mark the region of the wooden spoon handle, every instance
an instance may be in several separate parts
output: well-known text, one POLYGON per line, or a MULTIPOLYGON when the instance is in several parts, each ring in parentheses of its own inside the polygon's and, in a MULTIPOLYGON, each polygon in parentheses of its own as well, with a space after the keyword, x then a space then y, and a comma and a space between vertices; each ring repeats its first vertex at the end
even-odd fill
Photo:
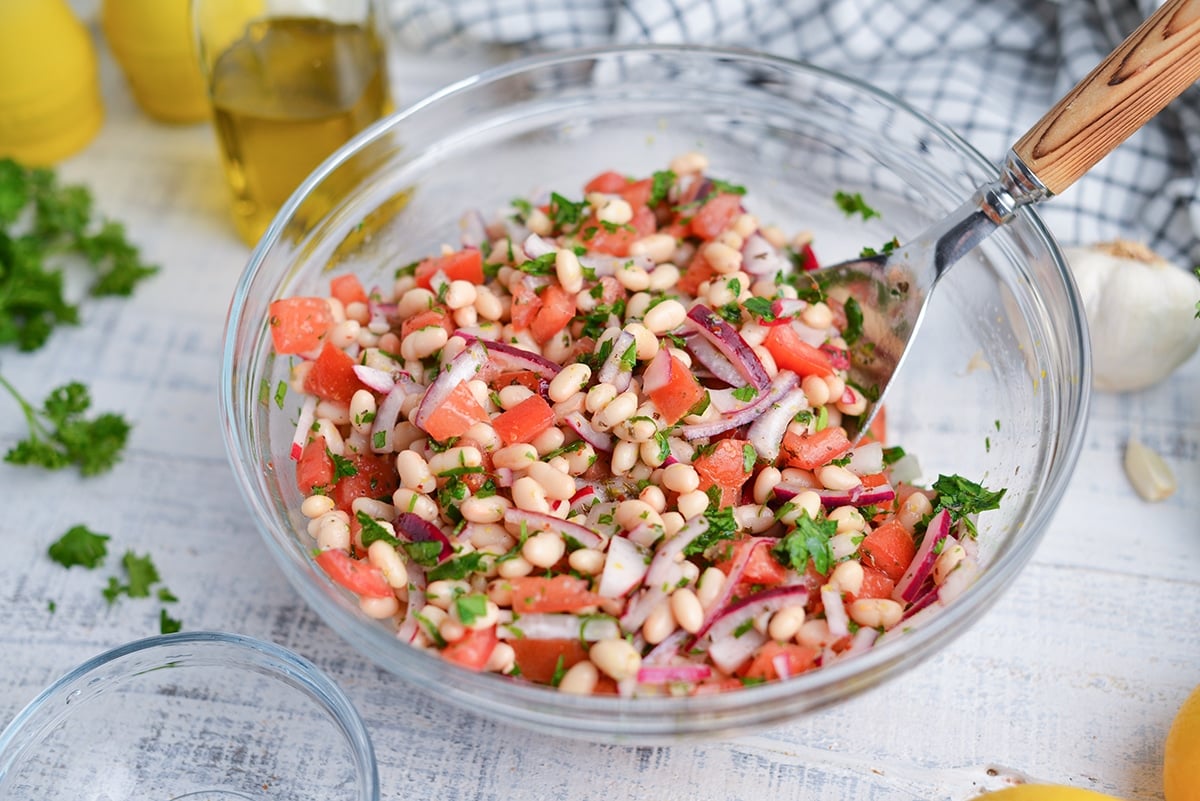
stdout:
POLYGON ((1200 0, 1168 0, 1018 141, 1012 149, 1054 195, 1062 192, 1200 77, 1200 0))

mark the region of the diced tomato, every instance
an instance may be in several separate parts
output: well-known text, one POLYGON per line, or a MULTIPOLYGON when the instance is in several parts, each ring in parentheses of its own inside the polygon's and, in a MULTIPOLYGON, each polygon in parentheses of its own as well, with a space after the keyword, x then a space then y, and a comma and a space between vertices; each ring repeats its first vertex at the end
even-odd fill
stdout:
POLYGON ((863 564, 863 581, 858 593, 851 594, 850 601, 861 598, 891 598, 896 583, 885 572, 867 564, 863 564))
POLYGON ((689 226, 691 234, 706 240, 715 238, 723 232, 737 215, 741 213, 741 198, 738 194, 726 193, 719 193, 708 197, 704 203, 693 215, 689 226))
POLYGON ((864 436, 864 441, 877 441, 886 445, 887 439, 887 422, 886 407, 881 405, 877 410, 875 415, 868 430, 864 436))
POLYGON ((482 284, 484 280, 481 251, 474 248, 467 248, 448 254, 424 259, 417 266, 414 277, 418 286, 430 290, 432 277, 441 270, 449 280, 464 280, 476 285, 482 284))
POLYGON ((531 327, 542 304, 541 297, 523 281, 518 281, 511 287, 512 301, 510 314, 512 329, 518 332, 526 330, 531 327))
POLYGON ((800 250, 798 256, 798 263, 804 271, 813 271, 819 269, 820 264, 810 243, 806 243, 800 250))
POLYGON ((585 184, 584 189, 585 194, 596 192, 608 194, 618 193, 621 189, 625 188, 628 183, 627 179, 620 173, 613 171, 606 171, 596 176, 585 184))
POLYGON ((324 298, 310 297, 292 297, 274 301, 270 304, 268 318, 270 331, 276 352, 282 354, 303 353, 314 350, 321 345, 321 339, 333 324, 333 317, 328 303, 324 298))
POLYGON ((476 423, 490 421, 487 412, 478 402, 464 381, 456 386, 425 421, 422 428, 434 439, 442 443, 453 437, 460 437, 476 423))
POLYGON ((498 374, 491 382, 491 387, 498 391, 506 387, 516 385, 522 386, 537 394, 541 391, 543 379, 530 370, 521 370, 519 371, 508 371, 498 374))
POLYGON ((385 598, 393 596, 393 590, 388 584, 381 570, 374 567, 367 561, 354 559, 341 549, 333 548, 320 552, 315 558, 316 563, 337 583, 360 596, 385 598))
POLYGON ((453 321, 441 306, 419 313, 405 319, 401 326, 401 337, 407 337, 412 333, 421 329, 440 326, 446 329, 448 335, 453 334, 456 329, 453 321))
POLYGON ((864 566, 872 566, 882 571, 893 581, 897 581, 902 577, 914 558, 916 551, 916 546, 912 537, 904 527, 896 519, 885 522, 866 535, 860 546, 860 553, 864 566))
POLYGON ((361 453, 348 453, 346 458, 355 471, 354 475, 348 475, 338 479, 331 494, 337 508, 349 512, 354 499, 361 497, 377 499, 388 499, 398 487, 398 480, 392 459, 387 454, 361 453))
POLYGON ((679 359, 663 350, 657 358, 668 359, 669 368, 667 382, 662 386, 646 392, 668 427, 674 425, 700 403, 704 396, 705 391, 685 364, 679 359))
POLYGON ((770 641, 761 647, 742 674, 746 678, 770 680, 781 679, 776 661, 781 658, 786 664, 786 676, 790 677, 814 668, 820 653, 819 649, 794 643, 782 643, 770 641))
POLYGON ((534 339, 540 344, 544 344, 565 328, 574 316, 576 311, 575 295, 571 294, 556 283, 546 287, 541 294, 541 305, 529 326, 534 339))
POLYGON ((470 670, 482 671, 487 664, 498 642, 496 625, 481 629, 468 629, 465 635, 458 640, 446 646, 441 652, 443 658, 448 661, 470 670))
POLYGON ((699 288, 702 283, 709 281, 717 274, 715 270, 703 255, 702 251, 698 251, 691 260, 677 284, 677 288, 682 292, 694 296, 699 295, 699 288))
POLYGON ((309 441, 304 447, 296 467, 296 473, 298 488, 306 496, 311 495, 314 487, 328 487, 332 484, 335 472, 333 462, 328 453, 325 437, 319 436, 309 441))
POLYGON ((717 486, 721 492, 720 508, 735 506, 740 503, 742 487, 751 474, 757 454, 747 441, 731 438, 718 441, 711 452, 693 459, 693 465, 700 478, 699 489, 704 491, 713 486, 717 486))
POLYGON ((512 408, 500 414, 491 421, 492 426, 502 441, 506 446, 519 442, 530 442, 556 422, 553 408, 539 395, 534 395, 522 401, 512 408))
POLYGON ((834 371, 829 355, 804 341, 790 325, 770 326, 764 345, 771 354, 779 368, 790 370, 803 377, 809 375, 826 376, 833 375, 834 371))
POLYGON ((798 435, 790 431, 785 433, 781 446, 781 459, 790 466, 808 470, 813 470, 839 458, 851 450, 852 444, 848 438, 844 429, 839 426, 832 426, 810 434, 798 435))
POLYGON ((617 191, 630 205, 635 213, 646 207, 653 189, 653 178, 649 178, 629 183, 617 191))
POLYGON ((330 282, 330 294, 345 306, 355 303, 368 304, 368 296, 357 276, 351 273, 335 277, 330 282))
POLYGON ((327 342, 305 377, 304 386, 305 391, 327 400, 348 404, 356 391, 365 387, 354 372, 354 360, 339 348, 327 342))
POLYGON ((787 576, 786 568, 774 559, 770 554, 770 550, 760 541, 748 538, 744 538, 734 542, 727 548, 722 548, 719 552, 720 558, 713 564, 728 575, 733 566, 743 558, 747 549, 753 549, 750 553, 740 580, 747 585, 773 586, 782 583, 787 576))
POLYGON ((518 614, 568 612, 572 612, 601 603, 604 598, 590 591, 588 581, 566 574, 561 574, 553 577, 529 576, 507 579, 512 589, 512 611, 518 614))
POLYGON ((537 683, 546 684, 551 683, 557 671, 566 671, 575 664, 587 658, 587 651, 579 638, 554 639, 534 639, 522 637, 508 640, 508 644, 512 647, 515 655, 515 664, 519 668, 521 677, 537 683))
POLYGON ((630 245, 635 241, 655 232, 657 228, 657 222, 653 211, 646 207, 636 210, 630 222, 624 225, 617 226, 601 224, 593 215, 581 227, 584 244, 590 250, 623 258, 628 255, 630 245))

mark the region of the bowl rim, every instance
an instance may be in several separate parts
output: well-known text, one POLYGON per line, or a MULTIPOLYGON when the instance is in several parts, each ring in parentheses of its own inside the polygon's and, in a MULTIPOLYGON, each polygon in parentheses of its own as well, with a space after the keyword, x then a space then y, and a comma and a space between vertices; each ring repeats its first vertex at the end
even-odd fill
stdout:
POLYGON ((264 674, 276 679, 285 678, 292 690, 303 689, 312 701, 326 709, 347 738, 362 785, 357 792, 360 801, 379 801, 380 792, 377 761, 373 745, 365 724, 353 703, 337 683, 308 659, 278 644, 237 633, 201 630, 156 635, 124 643, 87 659, 60 676, 35 696, 0 732, 0 779, 4 778, 9 769, 34 741, 22 741, 26 727, 37 722, 37 716, 67 688, 107 666, 133 655, 172 651, 177 653, 182 646, 224 644, 254 659, 264 674), (262 664, 263 658, 277 664, 262 664))
MULTIPOLYGON (((255 517, 256 528, 295 589, 329 625, 371 659, 417 687, 436 680, 438 671, 452 670, 466 691, 449 687, 441 695, 466 706, 511 714, 519 703, 524 724, 554 721, 560 732, 595 741, 605 736, 588 716, 604 713, 636 742, 654 742, 653 737, 703 734, 713 727, 704 724, 707 714, 717 715, 716 727, 724 732, 739 729, 720 718, 751 701, 757 709, 799 694, 817 699, 804 708, 811 711, 894 677, 934 655, 944 643, 962 634, 991 607, 1022 569, 1044 536, 1082 450, 1091 393, 1091 354, 1082 302, 1067 263, 1052 234, 1035 210, 1027 205, 1015 211, 1049 255, 1062 285, 1071 317, 1070 331, 1078 345, 1078 359, 1070 367, 1074 394, 1077 423, 1065 437, 1056 438, 1045 483, 1038 488, 1040 497, 1054 502, 1037 504, 1021 525, 1035 533, 1010 543, 1005 563, 988 565, 973 583, 969 593, 905 636, 901 648, 887 642, 849 659, 794 678, 701 697, 650 697, 564 696, 546 688, 494 676, 471 674, 410 647, 400 659, 410 667, 428 660, 421 676, 411 678, 397 671, 395 641, 388 633, 368 627, 345 606, 330 602, 278 542, 270 521, 275 517, 265 502, 250 491, 252 478, 240 455, 255 452, 236 425, 236 333, 247 299, 267 256, 290 218, 311 190, 360 150, 406 120, 447 99, 534 70, 644 54, 677 59, 729 60, 806 74, 865 95, 921 124, 990 177, 999 175, 999 168, 953 130, 901 99, 858 78, 805 62, 744 48, 662 44, 633 44, 575 49, 525 57, 463 78, 380 120, 349 141, 312 172, 280 210, 253 251, 230 304, 220 379, 220 408, 227 452, 241 493, 255 517), (505 686, 503 703, 487 697, 486 690, 505 686), (699 725, 683 725, 694 712, 699 725), (849 685, 851 690, 838 692, 837 685, 849 685), (573 717, 560 714, 567 707, 573 717)), ((796 709, 740 724, 757 728, 796 717, 796 709)))

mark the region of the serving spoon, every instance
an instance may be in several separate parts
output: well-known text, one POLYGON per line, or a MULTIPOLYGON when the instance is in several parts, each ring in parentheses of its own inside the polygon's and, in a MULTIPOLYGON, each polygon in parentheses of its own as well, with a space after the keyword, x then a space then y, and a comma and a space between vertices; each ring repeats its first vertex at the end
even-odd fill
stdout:
POLYGON ((848 430, 852 438, 868 430, 920 324, 933 289, 951 266, 1014 216, 1018 209, 1061 193, 1200 77, 1200 0, 1168 0, 1016 142, 1008 154, 998 179, 978 188, 969 200, 909 243, 885 253, 826 267, 809 273, 830 297, 843 301, 853 295, 863 314, 862 333, 851 350, 849 377, 857 386, 874 389, 875 400, 848 430))

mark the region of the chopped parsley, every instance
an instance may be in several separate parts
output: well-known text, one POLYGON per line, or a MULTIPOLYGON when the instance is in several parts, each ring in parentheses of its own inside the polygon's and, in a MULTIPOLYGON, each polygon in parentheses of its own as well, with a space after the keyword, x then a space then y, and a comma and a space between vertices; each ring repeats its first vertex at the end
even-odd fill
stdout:
POLYGON ((834 561, 829 541, 837 532, 837 522, 822 517, 814 521, 805 511, 796 521, 794 529, 772 548, 771 554, 779 563, 794 570, 798 573, 804 573, 810 558, 817 572, 823 575, 828 573, 834 561))
POLYGON ((419 565, 429 568, 437 565, 443 548, 442 543, 435 541, 420 541, 416 542, 401 542, 402 547, 411 560, 419 565))
POLYGON ((333 463, 334 467, 334 482, 346 477, 351 477, 356 476, 358 472, 357 468, 350 459, 334 453, 326 447, 326 452, 333 463))
POLYGON ((394 547, 400 546, 400 541, 378 522, 364 511, 358 511, 355 516, 361 527, 361 537, 363 546, 368 547, 376 541, 382 541, 394 547))
POLYGON ((465 578, 472 573, 483 569, 484 554, 480 552, 472 552, 462 556, 449 559, 427 572, 427 580, 431 582, 444 579, 460 580, 465 578))
POLYGON ((459 619, 464 625, 469 626, 480 618, 487 617, 487 597, 481 594, 462 595, 454 600, 455 608, 459 619))
POLYGON ((537 276, 548 276, 555 273, 556 265, 556 251, 552 251, 534 259, 528 260, 520 264, 516 265, 517 269, 527 274, 537 276))
POLYGON ((48 553, 51 559, 65 567, 79 565, 92 570, 101 564, 107 555, 107 541, 111 538, 107 535, 95 533, 83 525, 75 525, 49 546, 48 553))
POLYGON ((674 172, 670 170, 653 172, 651 192, 647 200, 647 205, 652 208, 658 205, 667 199, 670 189, 675 182, 676 176, 674 172))
POLYGON ((570 227, 578 225, 584 217, 584 210, 587 205, 586 201, 574 202, 555 192, 552 192, 550 202, 550 217, 555 227, 561 230, 570 227))
POLYGON ((713 504, 703 513, 708 523, 707 530, 686 546, 683 552, 685 556, 700 555, 720 541, 733 539, 740 527, 734 517, 732 508, 719 509, 713 504))
POLYGON ((885 465, 892 465, 904 457, 906 453, 902 447, 898 446, 892 446, 883 448, 883 460, 885 465))
POLYGON ((757 461, 757 452, 753 446, 748 443, 743 445, 743 472, 748 474, 753 472, 753 469, 757 461))
POLYGON ((770 322, 775 321, 776 317, 772 309, 772 301, 759 297, 750 297, 742 304, 746 311, 757 317, 764 322, 770 322))
POLYGON ((881 216, 878 211, 869 206, 864 200, 860 192, 851 194, 840 190, 834 193, 834 203, 849 217, 859 213, 864 221, 872 218, 881 216))
POLYGON ((950 512, 952 519, 960 521, 966 526, 972 537, 978 534, 971 516, 986 511, 998 509, 1000 501, 1006 493, 1006 487, 996 491, 989 490, 981 485, 957 475, 940 475, 931 487, 937 494, 935 509, 945 509, 950 512))
POLYGON ((734 389, 731 396, 742 402, 749 402, 758 395, 758 391, 755 387, 748 385, 734 389))
POLYGON ((727 194, 745 195, 747 191, 744 186, 733 184, 717 178, 710 178, 711 183, 714 191, 727 194))
POLYGON ((53 471, 75 464, 84 476, 98 475, 109 470, 120 460, 131 426, 122 416, 114 413, 105 413, 90 419, 84 416, 91 404, 89 390, 80 382, 72 382, 54 389, 44 400, 41 409, 36 409, 1 375, 0 386, 6 388, 21 408, 27 423, 28 437, 21 440, 5 454, 4 460, 15 465, 36 465, 53 471))
POLYGON ((280 380, 277 385, 274 394, 274 399, 276 404, 279 409, 283 409, 288 387, 286 381, 280 380))
POLYGON ((847 345, 854 345, 863 334, 863 313, 858 301, 852 297, 848 297, 843 305, 847 323, 841 334, 847 345))

